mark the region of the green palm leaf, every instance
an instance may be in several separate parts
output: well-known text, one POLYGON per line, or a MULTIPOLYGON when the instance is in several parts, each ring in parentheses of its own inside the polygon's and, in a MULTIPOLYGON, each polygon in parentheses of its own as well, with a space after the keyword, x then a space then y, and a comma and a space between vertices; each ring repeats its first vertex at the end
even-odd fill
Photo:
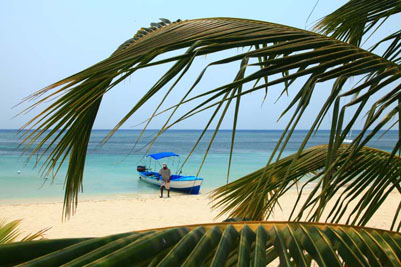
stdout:
MULTIPOLYGON (((66 186, 64 210, 66 216, 74 212, 78 199, 78 193, 82 188, 83 171, 89 137, 102 97, 109 90, 139 69, 172 62, 172 66, 132 108, 109 135, 113 133, 169 82, 174 80, 171 91, 190 67, 195 57, 240 47, 249 47, 249 51, 237 55, 212 62, 209 66, 220 67, 237 62, 240 68, 238 73, 232 82, 205 92, 195 92, 196 86, 202 78, 208 67, 203 70, 192 86, 177 103, 166 110, 159 110, 160 105, 149 120, 161 113, 169 111, 171 114, 161 132, 188 118, 207 109, 214 109, 214 113, 205 126, 206 131, 215 119, 217 132, 232 102, 236 103, 235 114, 239 113, 240 98, 257 90, 267 90, 268 86, 279 84, 285 85, 282 93, 295 89, 290 87, 295 79, 306 77, 306 82, 297 91, 282 115, 290 114, 288 124, 274 151, 270 160, 280 157, 292 133, 308 106, 317 84, 331 80, 335 81, 329 97, 323 104, 300 148, 301 152, 311 135, 318 127, 329 110, 333 109, 333 125, 331 135, 331 150, 334 154, 356 120, 363 119, 365 123, 361 133, 353 144, 355 153, 381 129, 386 128, 398 113, 398 102, 400 91, 401 66, 354 46, 319 34, 286 26, 259 21, 228 18, 212 18, 176 22, 151 31, 142 37, 143 32, 123 44, 108 58, 82 71, 39 91, 26 99, 35 101, 28 109, 34 108, 50 99, 56 99, 23 128, 34 130, 24 132, 26 149, 33 146, 32 155, 38 153, 38 159, 45 157, 42 171, 44 175, 56 174, 63 162, 69 157, 69 166, 65 182, 66 186), (365 74, 367 78, 354 88, 347 88, 344 84, 349 78, 365 74), (190 105, 193 100, 200 100, 181 116, 173 117, 177 109, 190 105), (161 59, 156 58, 161 54, 187 48, 184 53, 161 59), (355 107, 356 111, 349 122, 343 120, 350 107, 355 107), (350 102, 343 104, 346 96, 359 93, 358 97, 350 102), (366 134, 366 130, 374 126, 371 133, 366 134), (368 100, 373 101, 371 106, 365 106, 368 100), (363 117, 365 108, 369 116, 363 117), (387 90, 383 97, 382 91, 383 87, 387 90)), ((236 130, 237 120, 236 114, 232 125, 236 130)), ((394 146, 395 151, 401 146, 397 142, 394 146)), ((234 134, 230 145, 234 147, 234 134)))
POLYGON ((30 253, 26 253, 26 245, 33 242, 15 243, 13 247, 9 245, 0 245, 0 256, 5 251, 9 252, 8 257, 0 257, 0 265, 19 264, 30 266, 41 260, 51 259, 56 254, 60 255, 58 263, 68 267, 76 264, 75 260, 71 261, 71 257, 61 257, 65 254, 69 256, 80 251, 80 259, 89 265, 100 264, 111 264, 124 263, 139 266, 147 266, 150 261, 152 266, 164 266, 168 263, 196 263, 196 266, 209 265, 211 259, 220 266, 238 265, 243 266, 265 266, 270 262, 274 261, 281 266, 295 265, 308 266, 317 263, 321 266, 399 266, 401 262, 400 248, 401 244, 401 234, 397 232, 384 231, 375 229, 337 225, 312 223, 268 222, 235 222, 185 226, 179 228, 175 227, 125 234, 129 236, 143 236, 132 240, 127 243, 127 237, 116 235, 82 241, 54 252, 50 244, 68 243, 70 240, 56 240, 36 241, 29 248, 30 253), (93 255, 104 247, 87 246, 87 244, 102 244, 106 239, 110 242, 103 251, 107 252, 103 258, 109 261, 93 260, 93 255), (37 258, 36 251, 42 243, 46 243, 49 254, 37 258), (119 246, 111 250, 110 244, 118 242, 121 238, 123 247, 119 246), (18 257, 17 252, 24 255, 31 255, 30 259, 18 257), (77 250, 80 246, 85 247, 85 251, 77 250))
MULTIPOLYGON (((21 234, 20 230, 18 228, 21 222, 21 220, 13 220, 15 221, 7 222, 6 220, 2 219, 1 221, 0 219, 0 244, 4 244, 14 242, 21 234)), ((27 235, 20 240, 25 241, 30 241, 41 238, 43 239, 44 238, 44 234, 49 228, 38 231, 37 233, 27 235)))
POLYGON ((397 0, 384 0, 380 1, 370 0, 350 0, 344 5, 322 19, 316 24, 315 29, 324 34, 329 35, 337 39, 359 46, 363 37, 372 30, 379 28, 383 22, 393 15, 401 12, 401 1, 397 0))
MULTIPOLYGON (((268 219, 274 209, 278 204, 279 198, 290 191, 298 189, 298 185, 301 185, 293 210, 289 219, 301 220, 318 221, 322 219, 328 222, 337 223, 342 219, 346 219, 346 224, 357 225, 366 225, 390 193, 395 192, 401 193, 401 178, 400 174, 401 166, 401 158, 373 148, 364 147, 354 155, 349 144, 340 146, 331 165, 325 170, 329 145, 320 145, 305 150, 299 155, 293 154, 261 169, 217 189, 212 192, 212 197, 215 201, 214 207, 222 208, 221 214, 229 213, 229 217, 248 218, 255 220, 263 220, 268 219), (322 212, 329 209, 327 218, 322 217, 322 212), (309 195, 301 201, 301 196, 305 193, 309 195), (333 203, 332 207, 328 209, 328 203, 333 203), (349 212, 349 217, 344 216, 345 212, 349 212), (339 193, 339 198, 335 197, 335 193, 339 193)), ((396 223, 399 211, 394 216, 393 225, 397 225, 400 230, 400 222, 396 223)))
POLYGON ((373 50, 380 45, 386 42, 390 42, 391 40, 391 43, 383 54, 383 57, 388 59, 398 64, 401 64, 401 30, 399 31, 394 33, 388 36, 376 44, 371 50, 373 50))
POLYGON ((19 232, 17 228, 20 222, 21 221, 16 220, 8 223, 7 223, 4 221, 0 221, 0 244, 3 244, 8 243, 14 241, 19 234, 19 232))

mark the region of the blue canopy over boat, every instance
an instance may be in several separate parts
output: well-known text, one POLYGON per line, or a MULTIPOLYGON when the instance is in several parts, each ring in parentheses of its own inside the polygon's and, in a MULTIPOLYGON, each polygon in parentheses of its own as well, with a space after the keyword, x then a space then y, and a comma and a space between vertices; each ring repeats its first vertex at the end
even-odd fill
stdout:
POLYGON ((158 160, 166 157, 179 156, 179 155, 172 152, 159 152, 161 153, 156 153, 147 155, 147 157, 152 157, 153 159, 158 160))

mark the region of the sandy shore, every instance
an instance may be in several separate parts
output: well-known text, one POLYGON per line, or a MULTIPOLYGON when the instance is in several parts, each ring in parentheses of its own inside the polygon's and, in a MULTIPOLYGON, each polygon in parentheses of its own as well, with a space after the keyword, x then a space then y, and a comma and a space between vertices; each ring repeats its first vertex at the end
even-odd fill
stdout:
MULTIPOLYGON (((36 203, 32 201, 21 204, 0 204, 0 218, 4 218, 8 221, 16 219, 23 219, 20 229, 26 234, 32 233, 45 228, 52 227, 46 234, 47 238, 102 236, 111 234, 170 226, 216 222, 220 222, 227 217, 216 218, 218 211, 211 209, 211 204, 207 195, 179 195, 172 193, 172 197, 160 199, 158 194, 118 196, 112 196, 107 199, 95 198, 88 198, 79 202, 77 213, 67 221, 61 222, 63 202, 57 201, 42 203, 36 203)), ((385 204, 378 212, 374 219, 367 226, 385 229, 389 229, 396 208, 399 202, 399 194, 395 193, 390 195, 385 204)), ((275 212, 274 216, 271 220, 281 221, 287 219, 295 196, 295 192, 291 192, 280 201, 282 209, 275 212)))
POLYGON ((32 233, 45 228, 50 227, 52 228, 45 233, 47 238, 81 237, 94 236, 102 236, 117 233, 169 226, 213 222, 217 212, 211 210, 208 199, 206 195, 173 195, 169 198, 159 198, 158 194, 150 195, 114 196, 107 199, 100 199, 97 197, 80 201, 78 207, 76 214, 66 221, 62 222, 62 210, 63 204, 61 201, 47 202, 47 203, 31 201, 23 204, 0 204, 0 218, 4 218, 8 221, 16 219, 23 219, 20 228, 27 233, 32 233))

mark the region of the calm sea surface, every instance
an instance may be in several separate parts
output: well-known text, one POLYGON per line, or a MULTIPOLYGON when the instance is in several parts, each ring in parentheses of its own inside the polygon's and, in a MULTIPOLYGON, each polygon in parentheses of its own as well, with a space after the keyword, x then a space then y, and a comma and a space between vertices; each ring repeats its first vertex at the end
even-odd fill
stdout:
MULTIPOLYGON (((143 193, 157 193, 158 189, 139 180, 136 167, 143 159, 146 152, 146 145, 158 131, 148 130, 138 144, 134 147, 140 130, 119 130, 104 146, 99 145, 109 130, 94 130, 91 137, 84 175, 84 191, 82 196, 105 195, 120 194, 125 195, 143 193)), ((20 140, 16 130, 0 130, 0 202, 33 199, 63 199, 63 186, 66 167, 62 168, 53 182, 49 179, 42 178, 39 172, 41 166, 34 168, 35 157, 27 164, 25 155, 21 155, 23 149, 18 147, 20 140)), ((236 135, 236 141, 234 149, 230 181, 237 179, 265 165, 282 131, 269 131, 239 130, 236 135)), ((227 176, 228 156, 230 149, 231 131, 220 131, 198 176, 205 178, 200 193, 206 193, 211 190, 226 183, 227 176)), ((172 130, 163 134, 151 148, 150 153, 169 151, 182 155, 180 161, 176 159, 170 162, 166 160, 172 171, 176 171, 178 163, 182 163, 201 133, 199 130, 172 130)), ((204 141, 200 144, 183 169, 183 175, 196 175, 209 142, 204 141)), ((375 140, 369 144, 370 146, 389 151, 398 139, 398 132, 390 131, 380 138, 375 140)), ((307 131, 300 131, 295 132, 285 151, 285 155, 296 152, 307 131)), ((308 146, 327 143, 329 131, 320 131, 309 141, 308 146)), ((213 133, 207 132, 205 140, 209 140, 213 133)), ((151 166, 158 169, 157 163, 151 166)))

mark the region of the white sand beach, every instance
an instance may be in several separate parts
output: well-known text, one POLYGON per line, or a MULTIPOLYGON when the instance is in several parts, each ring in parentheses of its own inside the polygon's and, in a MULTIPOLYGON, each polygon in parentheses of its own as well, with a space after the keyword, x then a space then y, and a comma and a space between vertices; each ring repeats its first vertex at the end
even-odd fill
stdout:
MULTIPOLYGON (((0 217, 7 220, 22 219, 21 228, 25 234, 32 233, 45 228, 50 227, 45 236, 49 238, 84 237, 92 237, 162 227, 215 222, 220 222, 228 216, 217 218, 218 211, 212 210, 210 200, 206 194, 196 195, 181 195, 173 193, 171 197, 162 199, 156 194, 118 195, 106 198, 98 197, 87 197, 79 202, 77 213, 66 221, 62 222, 62 208, 63 204, 61 201, 39 202, 32 201, 21 204, 0 204, 0 217)), ((389 230, 395 210, 398 206, 399 200, 398 192, 389 196, 384 205, 367 226, 389 230)), ((287 219, 296 196, 295 192, 291 192, 280 200, 283 211, 277 210, 271 220, 282 221, 287 219)))
POLYGON ((9 221, 16 219, 23 219, 20 229, 27 233, 32 233, 45 228, 50 227, 52 228, 46 232, 46 238, 53 238, 101 236, 117 233, 134 231, 167 226, 213 222, 217 212, 210 209, 209 200, 206 195, 175 195, 172 193, 170 198, 160 198, 156 192, 154 195, 146 194, 127 196, 110 196, 105 199, 95 197, 90 200, 86 199, 79 202, 76 214, 66 221, 62 222, 62 212, 63 204, 61 201, 44 203, 32 201, 21 204, 0 204, 0 217, 5 218, 9 221))

